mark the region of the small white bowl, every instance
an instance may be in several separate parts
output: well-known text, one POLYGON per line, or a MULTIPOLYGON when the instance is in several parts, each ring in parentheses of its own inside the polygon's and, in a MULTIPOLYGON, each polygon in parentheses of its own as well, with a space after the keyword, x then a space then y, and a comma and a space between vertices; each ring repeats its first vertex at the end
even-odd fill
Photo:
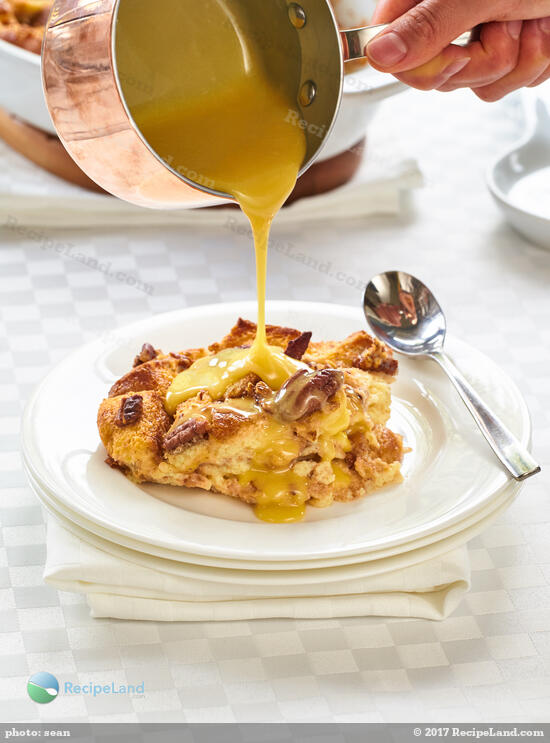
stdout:
POLYGON ((42 85, 40 63, 40 56, 4 41, 0 41, 0 107, 24 121, 55 135, 55 130, 45 103, 42 85))
POLYGON ((512 226, 528 240, 545 249, 550 249, 550 108, 539 95, 533 100, 532 94, 525 92, 524 97, 528 119, 527 135, 513 149, 500 156, 490 168, 487 177, 489 188, 496 202, 512 226))

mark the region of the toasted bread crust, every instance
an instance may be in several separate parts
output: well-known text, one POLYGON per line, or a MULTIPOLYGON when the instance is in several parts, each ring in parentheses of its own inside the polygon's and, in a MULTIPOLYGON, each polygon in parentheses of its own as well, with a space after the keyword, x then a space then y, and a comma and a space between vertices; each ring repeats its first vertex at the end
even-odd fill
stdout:
POLYGON ((116 464, 138 481, 147 480, 156 469, 163 457, 162 441, 171 424, 171 420, 164 408, 163 399, 157 390, 141 390, 140 395, 143 401, 142 415, 136 423, 122 427, 118 424, 121 409, 126 399, 126 395, 113 396, 104 400, 100 406, 97 421, 101 439, 109 455, 111 465, 116 464))
MULTIPOLYGON (((358 331, 342 341, 310 342, 303 358, 305 363, 327 367, 354 367, 366 371, 392 376, 397 376, 398 364, 391 351, 385 344, 363 331, 358 331)), ((255 338, 257 327, 255 323, 239 318, 238 322, 221 342, 210 345, 208 351, 213 354, 225 349, 250 345, 255 338)), ((284 348, 305 334, 300 331, 292 328, 267 325, 266 330, 268 342, 272 345, 284 348)))
POLYGON ((117 397, 121 395, 135 394, 147 390, 155 390, 161 395, 165 395, 167 390, 180 370, 176 360, 170 357, 165 357, 152 360, 135 367, 114 383, 109 392, 109 397, 117 397))
POLYGON ((364 331, 358 331, 340 342, 335 341, 311 343, 304 358, 305 362, 337 367, 352 367, 374 373, 379 373, 388 376, 396 376, 398 369, 398 362, 393 358, 391 350, 384 344, 364 331))
MULTIPOLYGON (((226 336, 218 343, 211 344, 209 347, 209 353, 217 353, 221 350, 229 348, 234 348, 251 345, 256 335, 257 325, 251 321, 239 318, 237 322, 228 335, 226 336)), ((289 342, 296 339, 302 334, 300 331, 290 328, 278 326, 266 325, 266 332, 268 344, 285 348, 289 342)))

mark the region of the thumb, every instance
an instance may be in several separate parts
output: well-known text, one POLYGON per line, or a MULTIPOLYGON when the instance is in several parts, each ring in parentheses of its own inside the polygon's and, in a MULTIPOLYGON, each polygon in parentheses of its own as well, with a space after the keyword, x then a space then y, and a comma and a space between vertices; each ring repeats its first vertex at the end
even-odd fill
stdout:
POLYGON ((396 73, 419 67, 435 57, 462 33, 474 27, 484 19, 483 3, 478 0, 423 0, 411 8, 368 44, 366 49, 368 58, 374 67, 382 70, 396 73))

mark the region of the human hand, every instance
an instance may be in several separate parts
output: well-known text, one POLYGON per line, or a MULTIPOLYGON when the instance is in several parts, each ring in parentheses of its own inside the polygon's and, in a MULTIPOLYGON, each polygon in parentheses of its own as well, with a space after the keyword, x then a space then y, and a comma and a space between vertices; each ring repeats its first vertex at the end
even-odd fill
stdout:
POLYGON ((535 86, 550 78, 550 0, 380 0, 372 24, 391 23, 390 27, 368 44, 367 53, 370 63, 377 69, 392 73, 399 79, 411 86, 423 90, 437 89, 445 92, 468 86, 484 101, 496 101, 514 90, 526 86, 535 86), (477 27, 480 31, 465 49, 449 43, 466 31, 477 27))

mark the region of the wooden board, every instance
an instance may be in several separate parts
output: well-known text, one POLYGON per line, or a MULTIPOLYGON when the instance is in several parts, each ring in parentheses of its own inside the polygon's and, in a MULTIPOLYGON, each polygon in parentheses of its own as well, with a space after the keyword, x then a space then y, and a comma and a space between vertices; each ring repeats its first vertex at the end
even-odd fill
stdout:
POLYGON ((58 138, 26 123, 14 117, 0 108, 0 138, 17 152, 49 172, 69 182, 92 191, 104 193, 102 189, 84 174, 68 154, 58 138))
MULTIPOLYGON (((58 138, 17 119, 0 109, 0 138, 20 154, 51 173, 69 182, 95 192, 106 193, 100 187, 84 174, 66 151, 58 138)), ((364 139, 349 150, 328 160, 315 163, 301 176, 287 203, 291 203, 301 198, 327 192, 347 183, 353 176, 361 164, 365 142, 364 139)))

